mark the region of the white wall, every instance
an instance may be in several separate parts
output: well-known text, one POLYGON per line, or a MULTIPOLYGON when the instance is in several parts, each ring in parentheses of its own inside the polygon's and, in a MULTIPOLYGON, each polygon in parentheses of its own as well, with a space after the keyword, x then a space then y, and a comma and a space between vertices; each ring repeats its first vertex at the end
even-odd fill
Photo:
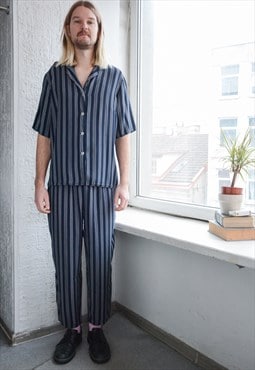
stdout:
MULTIPOLYGON (((3 323, 15 335, 47 326, 51 326, 57 322, 54 273, 47 221, 47 217, 38 213, 33 203, 35 164, 35 146, 36 134, 31 128, 36 111, 41 89, 43 76, 60 54, 60 36, 64 18, 70 6, 75 1, 65 0, 12 0, 10 14, 0 13, 1 27, 0 41, 1 45, 1 66, 0 85, 2 93, 0 109, 0 142, 1 146, 0 207, 0 264, 1 277, 0 292, 1 296, 0 305, 0 316, 3 323), (13 25, 13 34, 10 32, 13 25)), ((105 23, 106 45, 111 63, 121 67, 125 56, 124 46, 121 40, 125 37, 125 25, 126 7, 120 6, 119 0, 106 1, 94 1, 101 11, 105 23), (120 30, 120 16, 121 20, 122 34, 120 30)), ((83 303, 85 308, 86 299, 84 295, 83 303)))
MULTIPOLYGON (((11 89, 12 75, 11 63, 12 59, 11 51, 12 43, 12 26, 11 17, 2 11, 0 14, 0 318, 4 319, 6 325, 12 330, 13 328, 13 304, 13 279, 12 275, 13 261, 13 208, 12 210, 13 198, 13 143, 12 106, 12 91, 11 89)), ((5 6, 8 2, 2 2, 1 5, 5 6)))
POLYGON ((255 368, 255 316, 255 292, 254 288, 255 276, 255 270, 246 268, 240 269, 236 265, 145 239, 118 232, 117 233, 116 263, 115 267, 116 289, 115 295, 116 301, 133 311, 200 352, 231 370, 251 370, 255 368))

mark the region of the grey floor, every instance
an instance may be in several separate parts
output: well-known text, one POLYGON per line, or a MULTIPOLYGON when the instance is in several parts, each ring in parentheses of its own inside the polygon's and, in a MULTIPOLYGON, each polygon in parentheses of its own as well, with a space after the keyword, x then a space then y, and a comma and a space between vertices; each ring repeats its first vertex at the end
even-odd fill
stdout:
POLYGON ((86 333, 84 333, 83 341, 77 350, 76 355, 72 361, 65 365, 57 365, 51 360, 52 353, 57 342, 62 338, 63 332, 60 332, 12 347, 7 344, 3 334, 0 333, 0 370, 51 370, 55 369, 72 370, 95 370, 99 369, 104 370, 198 370, 199 368, 161 342, 140 329, 119 313, 115 313, 104 327, 104 331, 112 350, 112 358, 108 363, 100 365, 94 364, 90 359, 88 353, 88 346, 86 340, 86 333))

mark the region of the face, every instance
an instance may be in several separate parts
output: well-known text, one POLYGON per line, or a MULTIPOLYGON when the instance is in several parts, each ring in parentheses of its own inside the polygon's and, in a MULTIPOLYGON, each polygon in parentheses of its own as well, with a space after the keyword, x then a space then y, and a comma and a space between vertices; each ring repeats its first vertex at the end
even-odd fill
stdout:
POLYGON ((83 6, 78 6, 73 12, 71 18, 70 24, 67 28, 68 35, 76 48, 83 50, 89 49, 93 49, 97 41, 98 37, 98 30, 99 30, 97 21, 96 17, 93 12, 89 9, 83 6))

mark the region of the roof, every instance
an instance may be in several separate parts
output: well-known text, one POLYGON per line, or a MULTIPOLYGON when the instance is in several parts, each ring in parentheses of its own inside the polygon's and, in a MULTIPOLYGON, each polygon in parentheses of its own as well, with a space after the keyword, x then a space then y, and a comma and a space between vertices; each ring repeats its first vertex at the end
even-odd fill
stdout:
POLYGON ((200 134, 194 133, 194 134, 174 136, 161 134, 153 135, 152 142, 152 152, 154 158, 169 154, 174 154, 177 158, 174 162, 170 164, 168 168, 159 180, 160 183, 165 182, 170 183, 168 182, 188 183, 192 182, 199 174, 207 168, 208 156, 208 134, 200 134))

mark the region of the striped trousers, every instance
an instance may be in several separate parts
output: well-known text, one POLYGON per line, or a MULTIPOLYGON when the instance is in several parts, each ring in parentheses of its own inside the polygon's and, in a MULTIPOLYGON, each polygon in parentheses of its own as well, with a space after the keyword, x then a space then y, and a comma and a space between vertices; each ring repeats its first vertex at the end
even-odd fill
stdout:
POLYGON ((82 269, 81 262, 82 245, 84 239, 86 264, 88 321, 95 325, 102 325, 109 319, 111 308, 111 293, 112 289, 111 274, 111 265, 114 247, 114 189, 109 188, 86 186, 50 186, 49 191, 51 210, 48 218, 52 244, 52 253, 55 266, 56 288, 56 296, 59 322, 66 328, 73 328, 81 324, 82 269))

